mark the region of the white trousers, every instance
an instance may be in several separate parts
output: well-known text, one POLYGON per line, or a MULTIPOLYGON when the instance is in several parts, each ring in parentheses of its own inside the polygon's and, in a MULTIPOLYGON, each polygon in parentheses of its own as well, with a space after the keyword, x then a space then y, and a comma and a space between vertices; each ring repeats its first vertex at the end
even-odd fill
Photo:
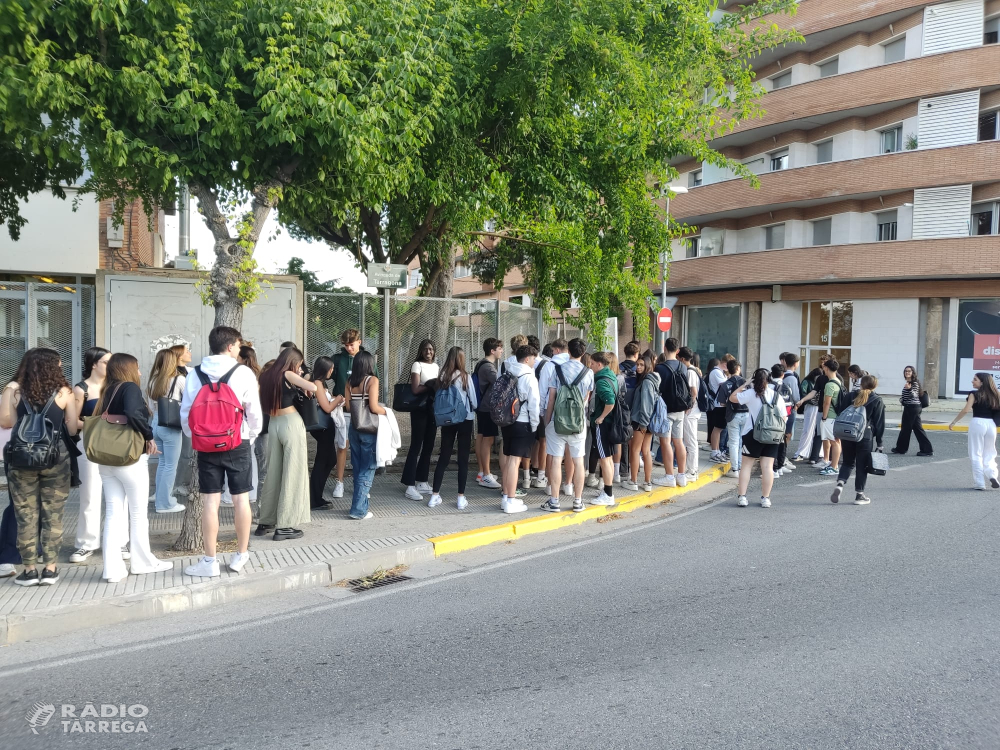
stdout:
POLYGON ((150 485, 148 465, 148 456, 144 454, 136 464, 123 467, 100 466, 99 470, 104 486, 106 511, 102 545, 104 562, 103 577, 107 579, 124 577, 128 572, 120 551, 124 545, 130 542, 131 562, 130 567, 133 574, 150 573, 160 561, 150 551, 147 514, 150 485))
POLYGON ((808 459, 812 450, 813 440, 817 437, 818 413, 819 411, 817 406, 808 404, 804 406, 803 420, 799 444, 794 455, 808 459))
POLYGON ((687 454, 686 465, 686 470, 688 474, 698 474, 699 465, 698 426, 701 413, 694 409, 693 412, 685 413, 683 428, 683 443, 687 454))
POLYGON ((996 440, 997 432, 997 427, 992 419, 980 418, 972 418, 968 433, 968 446, 975 486, 984 486, 989 479, 994 479, 998 478, 996 440))
POLYGON ((81 482, 79 490, 80 496, 80 503, 76 537, 76 549, 98 550, 101 546, 100 532, 101 526, 101 504, 103 483, 99 471, 100 467, 87 459, 86 454, 82 453, 78 458, 78 465, 81 482))

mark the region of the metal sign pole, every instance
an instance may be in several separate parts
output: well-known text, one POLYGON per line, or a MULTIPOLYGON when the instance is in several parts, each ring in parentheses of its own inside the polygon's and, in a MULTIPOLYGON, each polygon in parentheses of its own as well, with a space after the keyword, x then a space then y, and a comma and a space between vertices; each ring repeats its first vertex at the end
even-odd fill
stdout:
POLYGON ((383 365, 380 373, 382 377, 380 380, 383 384, 382 392, 384 400, 388 400, 389 389, 389 341, 390 311, 391 297, 389 288, 383 288, 382 319, 382 331, 381 335, 382 353, 382 361, 383 365))

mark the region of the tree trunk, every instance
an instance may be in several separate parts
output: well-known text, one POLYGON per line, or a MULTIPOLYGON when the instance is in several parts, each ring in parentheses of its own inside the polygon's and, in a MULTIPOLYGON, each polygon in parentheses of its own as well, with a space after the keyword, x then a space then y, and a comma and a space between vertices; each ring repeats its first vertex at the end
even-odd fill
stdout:
POLYGON ((236 273, 235 269, 248 254, 239 245, 231 240, 216 240, 215 247, 216 260, 211 273, 212 287, 212 298, 215 310, 214 326, 226 326, 241 330, 243 317, 243 308, 233 279, 236 273))
POLYGON ((201 524, 202 518, 202 503, 200 492, 197 463, 198 453, 193 450, 190 465, 191 476, 181 532, 171 548, 176 551, 193 552, 201 551, 204 547, 204 541, 201 524))
MULTIPOLYGON (((449 254, 446 259, 436 261, 432 267, 428 285, 428 297, 449 299, 453 297, 455 260, 453 255, 449 254)), ((448 343, 448 336, 452 320, 449 306, 439 305, 431 325, 431 337, 439 351, 439 359, 443 362, 443 356, 450 347, 448 343)), ((470 355, 475 356, 476 352, 470 355)))

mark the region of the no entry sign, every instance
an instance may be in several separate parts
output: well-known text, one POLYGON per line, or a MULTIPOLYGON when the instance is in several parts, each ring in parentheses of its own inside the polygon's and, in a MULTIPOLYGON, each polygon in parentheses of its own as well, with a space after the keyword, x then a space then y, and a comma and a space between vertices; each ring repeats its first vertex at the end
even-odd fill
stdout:
POLYGON ((670 308, 662 308, 657 315, 657 325, 660 331, 664 332, 668 332, 670 329, 672 321, 672 314, 670 308))

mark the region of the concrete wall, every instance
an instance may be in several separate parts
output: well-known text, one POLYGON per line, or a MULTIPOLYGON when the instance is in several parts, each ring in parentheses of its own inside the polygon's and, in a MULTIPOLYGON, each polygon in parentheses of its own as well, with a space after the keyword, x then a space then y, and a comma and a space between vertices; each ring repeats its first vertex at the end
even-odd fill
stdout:
POLYGON ((903 384, 902 371, 907 364, 916 366, 919 329, 919 301, 916 297, 911 299, 853 300, 852 348, 851 361, 879 378, 879 391, 885 394, 900 394, 903 384))
POLYGON ((760 359, 761 365, 768 367, 778 361, 778 354, 787 351, 798 353, 801 342, 802 302, 782 302, 763 302, 761 314, 760 359))
POLYGON ((76 211, 71 210, 79 191, 66 189, 66 200, 59 199, 46 192, 34 194, 29 201, 21 203, 21 210, 28 223, 22 230, 19 242, 13 242, 6 230, 0 231, 0 266, 4 271, 45 274, 72 275, 92 275, 99 266, 99 205, 92 195, 83 196, 76 211))

